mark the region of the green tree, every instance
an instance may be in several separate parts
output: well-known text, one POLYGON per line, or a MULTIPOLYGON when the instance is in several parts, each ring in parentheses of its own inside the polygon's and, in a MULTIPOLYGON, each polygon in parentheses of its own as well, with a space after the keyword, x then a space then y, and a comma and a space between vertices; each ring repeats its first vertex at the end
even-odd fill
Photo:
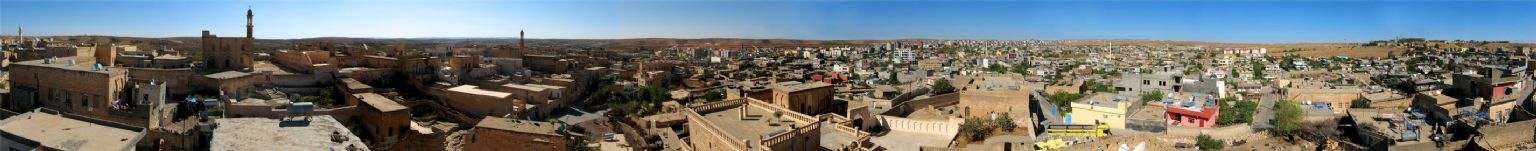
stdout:
POLYGON ((966 118, 961 124, 959 130, 959 134, 968 138, 973 141, 983 139, 990 133, 992 128, 988 126, 984 120, 977 118, 966 118))
POLYGON ((605 98, 599 97, 594 97, 594 99, 607 99, 604 104, 615 111, 608 112, 614 116, 619 117, 634 115, 635 116, 648 116, 656 113, 661 102, 670 99, 670 95, 665 89, 658 87, 642 87, 630 93, 620 95, 618 90, 600 90, 596 93, 610 93, 608 94, 596 94, 593 96, 598 96, 607 95, 612 97, 605 98))
POLYGON ((1032 66, 1028 61, 1024 61, 1017 64, 1012 67, 1011 72, 1016 73, 1023 75, 1030 75, 1030 72, 1027 70, 1032 66))
POLYGON ((720 100, 725 99, 725 94, 719 91, 711 91, 707 93, 702 97, 706 100, 712 101, 716 100, 720 100))
POLYGON ((1115 90, 1107 83, 1103 83, 1093 80, 1085 80, 1083 85, 1087 88, 1096 92, 1101 92, 1116 93, 1119 92, 1115 90))
POLYGON ((1060 110, 1062 114, 1068 113, 1072 111, 1070 107, 1070 102, 1080 99, 1086 96, 1088 94, 1082 94, 1066 92, 1058 91, 1059 92, 1050 93, 1045 96, 1047 100, 1057 106, 1060 110))
POLYGON ((334 98, 334 87, 324 87, 319 90, 317 97, 314 101, 318 104, 329 105, 335 105, 336 102, 334 98))
POLYGON ((1238 78, 1242 76, 1241 75, 1238 71, 1237 68, 1233 67, 1235 68, 1230 68, 1230 71, 1227 73, 1229 74, 1229 78, 1234 79, 1240 79, 1238 78))
POLYGON ((590 97, 588 97, 588 103, 595 103, 597 104, 606 103, 618 100, 615 94, 614 87, 604 86, 591 93, 590 97))
POLYGON ((1358 98, 1356 99, 1351 101, 1351 108, 1370 108, 1370 101, 1364 98, 1358 98))
POLYGON ((1004 130, 1011 131, 1018 126, 1016 124, 1006 111, 996 118, 994 122, 996 123, 997 127, 1002 129, 1004 130))
POLYGON ((592 151, 597 150, 587 146, 592 135, 590 132, 581 132, 586 135, 582 135, 581 136, 569 135, 565 136, 568 137, 572 141, 568 141, 566 145, 570 151, 592 151))
POLYGON ((1226 126, 1244 123, 1251 123, 1254 114, 1258 105, 1256 101, 1239 100, 1234 97, 1229 97, 1218 100, 1218 104, 1222 107, 1219 112, 1217 124, 1221 126, 1226 126), (1228 102, 1234 102, 1237 104, 1228 104, 1228 102))
POLYGON ((931 89, 934 93, 935 94, 946 94, 954 91, 955 88, 951 85, 949 80, 947 79, 939 78, 941 79, 936 79, 934 83, 931 87, 931 89))
POLYGON ((1160 100, 1164 98, 1165 94, 1159 90, 1155 90, 1151 91, 1145 92, 1139 95, 1142 102, 1143 103, 1160 100))
POLYGON ((1215 139, 1210 136, 1205 134, 1200 134, 1202 135, 1197 136, 1197 146, 1198 146, 1200 150, 1220 150, 1224 148, 1225 141, 1215 139))
POLYGON ((984 69, 984 71, 998 73, 1005 73, 1007 70, 1007 68, 1001 65, 997 64, 991 64, 984 69))
POLYGON ((1293 55, 1286 55, 1286 56, 1282 58, 1278 64, 1280 65, 1281 69, 1287 71, 1291 71, 1296 70, 1295 66, 1292 63, 1296 57, 1293 55))
POLYGON ((1283 100, 1276 103, 1274 108, 1275 115, 1271 122, 1274 126, 1276 133, 1283 134, 1293 134, 1301 128, 1300 122, 1303 112, 1297 104, 1288 100, 1283 100))
POLYGON ((1262 80, 1264 79, 1264 75, 1263 71, 1265 70, 1265 66, 1262 61, 1256 60, 1251 62, 1252 74, 1252 79, 1257 80, 1262 80))

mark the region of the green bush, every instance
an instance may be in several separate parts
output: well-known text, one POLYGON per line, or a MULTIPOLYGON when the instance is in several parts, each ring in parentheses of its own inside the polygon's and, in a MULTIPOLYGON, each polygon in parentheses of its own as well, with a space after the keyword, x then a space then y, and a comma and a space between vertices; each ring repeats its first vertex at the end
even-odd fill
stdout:
POLYGON ((1258 103, 1254 101, 1244 100, 1239 100, 1233 97, 1229 97, 1218 100, 1218 104, 1222 107, 1219 112, 1217 123, 1220 126, 1225 126, 1246 123, 1251 123, 1258 106, 1258 103), (1232 105, 1227 104, 1227 102, 1236 102, 1236 104, 1232 105))
POLYGON ((932 91, 936 94, 946 94, 954 91, 955 88, 951 85, 949 80, 948 79, 944 79, 940 78, 942 79, 937 79, 931 87, 932 91))
POLYGON ((990 134, 993 127, 985 122, 983 119, 975 118, 966 118, 964 122, 960 126, 960 135, 964 136, 972 140, 979 140, 983 139, 990 134))
POLYGON ((1302 110, 1297 105, 1297 104, 1287 100, 1275 103, 1275 118, 1270 120, 1274 127, 1276 133, 1283 134, 1292 134, 1300 129, 1300 122, 1302 115, 1302 110))
POLYGON ((1007 112, 1000 114, 998 118, 994 119, 994 121, 998 127, 1004 130, 1011 131, 1018 126, 1016 124, 1009 116, 1007 112))
POLYGON ((1082 94, 1066 92, 1056 92, 1054 93, 1050 93, 1045 96, 1047 100, 1057 106, 1058 108, 1063 114, 1072 112, 1069 103, 1087 96, 1087 94, 1082 94))
POLYGON ((1140 98, 1143 103, 1149 102, 1152 101, 1157 101, 1163 99, 1166 95, 1159 90, 1152 90, 1154 91, 1145 92, 1141 94, 1140 93, 1140 98))
POLYGON ((1357 98, 1359 99, 1352 100, 1351 103, 1351 108, 1370 108, 1370 101, 1364 98, 1357 98))
POLYGON ((1225 147, 1224 146, 1225 142, 1224 141, 1215 139, 1210 136, 1205 134, 1202 134, 1197 137, 1197 146, 1198 146, 1200 150, 1220 150, 1225 147))

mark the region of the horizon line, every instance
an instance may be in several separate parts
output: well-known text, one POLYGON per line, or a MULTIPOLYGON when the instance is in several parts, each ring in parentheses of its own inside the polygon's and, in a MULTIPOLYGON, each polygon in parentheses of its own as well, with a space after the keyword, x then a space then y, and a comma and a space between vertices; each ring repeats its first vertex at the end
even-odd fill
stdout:
MULTIPOLYGON (((1318 44, 1341 43, 1369 43, 1369 41, 1363 42, 1342 42, 1338 41, 1324 42, 1238 42, 1203 40, 1172 40, 1152 39, 1130 38, 1103 38, 1081 39, 1039 39, 1035 38, 1025 39, 982 39, 952 38, 903 38, 881 39, 822 39, 806 38, 802 39, 792 38, 729 38, 721 37, 699 38, 646 37, 638 37, 636 38, 525 38, 532 40, 623 40, 646 39, 729 39, 752 40, 799 40, 822 41, 846 41, 869 40, 883 40, 887 41, 902 40, 984 40, 1007 41, 1120 41, 1152 41, 1175 42, 1202 42, 1222 44, 1318 44)), ((522 38, 513 36, 507 37, 478 37, 470 36, 456 37, 452 36, 434 37, 357 37, 335 36, 325 36, 321 37, 289 38, 255 38, 258 40, 298 40, 328 38, 384 39, 511 39, 522 38)), ((34 37, 54 37, 89 36, 140 38, 163 39, 170 38, 197 38, 201 36, 144 37, 134 36, 100 35, 42 35, 34 37)), ((1527 43, 1536 44, 1536 42, 1529 42, 1505 40, 1480 40, 1458 39, 1443 39, 1419 37, 1397 37, 1396 38, 1369 40, 1373 41, 1388 40, 1410 38, 1420 38, 1428 40, 1467 41, 1506 41, 1510 43, 1527 43)), ((16 37, 19 35, 0 35, 0 37, 16 37)))

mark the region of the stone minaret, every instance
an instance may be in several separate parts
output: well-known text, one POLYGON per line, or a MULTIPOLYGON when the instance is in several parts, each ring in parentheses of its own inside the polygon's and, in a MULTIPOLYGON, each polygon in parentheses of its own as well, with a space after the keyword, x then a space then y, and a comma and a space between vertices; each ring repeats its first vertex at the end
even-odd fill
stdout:
POLYGON ((519 35, 519 49, 526 49, 524 44, 525 42, 525 35, 524 31, 520 30, 519 35))
POLYGON ((18 24, 18 33, 17 42, 20 43, 25 41, 24 31, 23 29, 23 25, 18 24))
POLYGON ((253 13, 251 9, 249 8, 248 7, 247 16, 247 38, 254 40, 252 33, 253 31, 253 13))

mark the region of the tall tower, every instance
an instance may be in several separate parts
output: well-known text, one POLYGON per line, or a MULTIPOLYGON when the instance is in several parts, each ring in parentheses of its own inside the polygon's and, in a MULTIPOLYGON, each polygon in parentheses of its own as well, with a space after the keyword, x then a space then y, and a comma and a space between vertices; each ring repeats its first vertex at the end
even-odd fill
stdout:
POLYGON ((248 7, 247 16, 247 38, 254 40, 252 33, 253 29, 253 13, 251 9, 251 8, 248 7))
POLYGON ((525 49, 525 44, 524 46, 525 40, 524 42, 525 36, 525 34, 523 30, 520 30, 519 35, 519 49, 525 49))
POLYGON ((18 24, 18 33, 17 42, 20 43, 25 41, 24 30, 23 31, 23 26, 24 25, 18 24))

